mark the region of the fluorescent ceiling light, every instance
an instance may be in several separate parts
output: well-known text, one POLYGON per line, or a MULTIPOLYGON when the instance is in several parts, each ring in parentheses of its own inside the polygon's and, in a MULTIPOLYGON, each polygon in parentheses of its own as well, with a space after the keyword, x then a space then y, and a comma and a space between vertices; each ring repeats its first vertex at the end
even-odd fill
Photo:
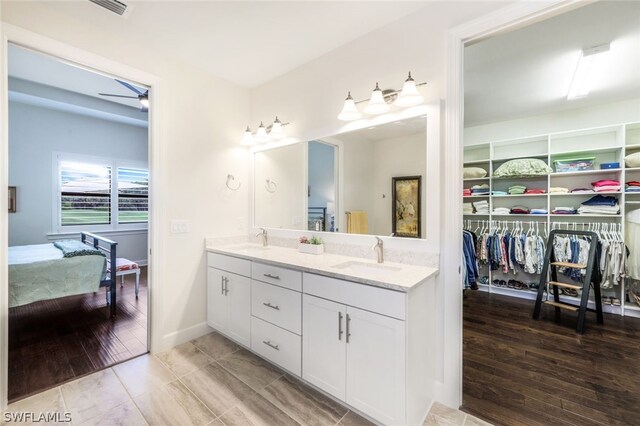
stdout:
POLYGON ((569 91, 567 96, 567 100, 575 99, 587 96, 589 94, 593 78, 593 69, 597 66, 596 62, 600 61, 603 56, 602 53, 608 52, 610 48, 610 44, 608 43, 588 48, 583 50, 577 65, 569 91))

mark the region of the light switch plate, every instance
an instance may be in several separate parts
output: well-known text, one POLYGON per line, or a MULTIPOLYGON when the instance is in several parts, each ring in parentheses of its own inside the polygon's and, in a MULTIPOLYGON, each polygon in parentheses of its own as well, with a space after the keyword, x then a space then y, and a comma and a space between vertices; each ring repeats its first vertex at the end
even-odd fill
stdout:
POLYGON ((170 231, 172 234, 176 234, 189 233, 189 221, 185 220, 172 220, 170 223, 170 231))

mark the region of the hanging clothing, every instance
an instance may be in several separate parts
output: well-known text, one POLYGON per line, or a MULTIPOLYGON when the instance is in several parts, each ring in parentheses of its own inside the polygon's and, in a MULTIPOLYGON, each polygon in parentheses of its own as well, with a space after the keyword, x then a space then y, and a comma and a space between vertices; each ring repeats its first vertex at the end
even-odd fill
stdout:
POLYGON ((640 280, 640 209, 630 211, 626 215, 626 232, 625 241, 627 241, 629 245, 630 256, 629 256, 627 264, 628 276, 635 280, 640 280))
POLYGON ((475 235, 469 231, 465 230, 463 232, 463 248, 465 276, 465 288, 477 289, 477 282, 479 275, 476 251, 476 247, 474 243, 475 235))

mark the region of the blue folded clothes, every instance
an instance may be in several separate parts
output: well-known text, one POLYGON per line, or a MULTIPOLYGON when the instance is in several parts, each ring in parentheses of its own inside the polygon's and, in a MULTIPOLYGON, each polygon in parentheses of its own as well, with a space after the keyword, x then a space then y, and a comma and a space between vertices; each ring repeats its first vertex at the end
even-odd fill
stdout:
POLYGON ((618 200, 616 197, 610 196, 597 195, 582 203, 582 205, 593 206, 614 206, 618 204, 618 200))

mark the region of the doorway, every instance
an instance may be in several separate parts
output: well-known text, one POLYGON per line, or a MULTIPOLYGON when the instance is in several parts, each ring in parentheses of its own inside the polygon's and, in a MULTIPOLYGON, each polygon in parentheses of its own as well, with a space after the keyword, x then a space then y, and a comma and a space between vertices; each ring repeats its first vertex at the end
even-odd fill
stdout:
MULTIPOLYGON (((498 424, 618 423, 633 424, 636 418, 631 408, 640 405, 636 384, 640 375, 631 356, 640 349, 637 331, 640 327, 637 293, 638 279, 630 232, 636 226, 638 205, 633 187, 638 178, 637 169, 629 160, 640 151, 640 59, 628 52, 640 50, 640 36, 637 26, 640 10, 637 4, 618 2, 597 2, 465 46, 464 194, 464 227, 477 255, 477 269, 471 268, 463 305, 463 409, 498 424), (623 243, 629 251, 623 273, 607 273, 603 281, 594 282, 601 290, 605 325, 598 325, 595 314, 588 313, 584 335, 575 333, 577 315, 569 305, 579 303, 582 290, 572 288, 581 278, 571 271, 561 275, 566 286, 560 292, 561 314, 553 307, 544 307, 540 320, 532 320, 533 303, 541 285, 545 300, 554 300, 541 277, 540 259, 512 259, 505 250, 499 255, 483 249, 488 237, 539 238, 546 247, 551 229, 574 229, 595 230, 599 243, 623 243), (591 74, 582 81, 579 96, 573 96, 572 82, 581 78, 581 57, 589 58, 597 50, 606 54, 591 58, 591 74), (511 173, 519 160, 540 164, 545 173, 527 175, 511 173), (592 201, 604 199, 611 204, 609 209, 594 210, 592 201)), ((587 306, 595 309, 596 305, 592 291, 587 306)))
POLYGON ((9 86, 9 185, 13 187, 15 209, 9 213, 9 265, 8 400, 13 401, 148 352, 149 339, 148 278, 148 234, 151 223, 148 108, 149 94, 148 87, 84 68, 10 43, 8 50, 9 86))

